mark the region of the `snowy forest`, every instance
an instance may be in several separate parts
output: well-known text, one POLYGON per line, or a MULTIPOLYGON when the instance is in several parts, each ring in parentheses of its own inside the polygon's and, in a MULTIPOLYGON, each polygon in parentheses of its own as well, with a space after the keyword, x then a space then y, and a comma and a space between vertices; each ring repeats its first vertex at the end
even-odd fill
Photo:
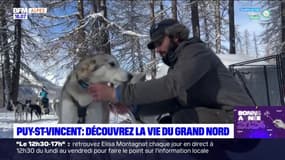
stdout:
POLYGON ((147 49, 146 45, 149 41, 149 29, 151 25, 165 18, 175 18, 190 28, 191 36, 199 37, 217 54, 237 54, 246 55, 256 58, 283 53, 284 49, 285 33, 283 28, 285 21, 285 1, 251 1, 217 0, 121 0, 11 0, 7 1, 1 0, 0 5, 0 69, 0 107, 11 110, 10 100, 14 101, 36 96, 41 87, 46 86, 53 97, 57 97, 61 86, 69 72, 80 59, 91 54, 102 53, 113 54, 119 61, 122 67, 131 72, 149 72, 152 78, 156 77, 159 58, 154 52, 147 49), (270 12, 270 17, 260 19, 254 23, 259 23, 263 29, 257 33, 239 29, 244 25, 251 26, 245 22, 239 24, 235 23, 241 18, 236 5, 244 4, 258 7, 270 12), (37 14, 29 14, 27 19, 19 20, 13 20, 13 8, 47 8, 47 13, 37 14))

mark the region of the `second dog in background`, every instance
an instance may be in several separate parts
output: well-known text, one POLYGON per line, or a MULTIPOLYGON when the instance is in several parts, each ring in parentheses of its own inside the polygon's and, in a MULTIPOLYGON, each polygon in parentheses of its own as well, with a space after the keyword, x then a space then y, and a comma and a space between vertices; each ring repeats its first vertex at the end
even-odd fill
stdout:
POLYGON ((33 104, 32 105, 31 100, 26 100, 25 104, 26 106, 26 110, 25 108, 26 112, 26 119, 28 119, 27 116, 28 118, 28 114, 30 114, 30 119, 32 122, 33 118, 33 112, 40 120, 41 118, 42 113, 42 109, 39 105, 35 104, 33 104))

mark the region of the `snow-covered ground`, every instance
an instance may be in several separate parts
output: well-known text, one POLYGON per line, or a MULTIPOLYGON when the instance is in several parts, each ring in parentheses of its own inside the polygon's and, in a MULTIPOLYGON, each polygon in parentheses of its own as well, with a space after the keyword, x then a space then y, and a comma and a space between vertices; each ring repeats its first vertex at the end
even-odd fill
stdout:
MULTIPOLYGON (((220 58, 224 65, 228 67, 229 65, 242 62, 252 60, 257 58, 249 56, 248 55, 240 54, 230 55, 232 54, 230 54, 218 54, 216 55, 220 58)), ((251 64, 251 65, 255 64, 253 65, 268 65, 268 63, 264 61, 260 61, 262 62, 256 62, 251 64)))
MULTIPOLYGON (((28 123, 42 124, 46 123, 51 124, 56 124, 57 122, 57 117, 52 113, 48 115, 43 115, 40 121, 36 116, 33 117, 33 121, 27 120, 29 121, 21 121, 15 122, 15 119, 14 112, 8 111, 4 108, 0 108, 0 138, 12 138, 13 136, 13 124, 15 123, 19 123, 23 124, 28 123)), ((29 116, 28 119, 30 118, 29 116)))

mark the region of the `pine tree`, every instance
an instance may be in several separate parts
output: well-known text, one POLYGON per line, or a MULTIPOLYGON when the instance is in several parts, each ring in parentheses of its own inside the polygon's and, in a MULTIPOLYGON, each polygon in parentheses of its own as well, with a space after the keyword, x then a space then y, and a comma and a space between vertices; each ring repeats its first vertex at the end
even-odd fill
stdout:
POLYGON ((199 20, 198 5, 198 1, 196 0, 192 0, 190 1, 191 3, 191 12, 192 18, 191 16, 192 24, 193 36, 196 37, 200 38, 200 29, 199 20))
POLYGON ((249 38, 250 40, 250 35, 247 29, 246 31, 245 29, 244 34, 244 39, 245 53, 247 55, 251 54, 249 53, 250 43, 249 38))
MULTIPOLYGON (((270 12, 270 17, 262 21, 261 24, 262 24, 264 28, 264 32, 261 35, 261 42, 263 42, 263 44, 267 46, 267 49, 265 50, 269 51, 274 54, 278 54, 282 52, 282 36, 281 17, 281 5, 280 1, 265 1, 263 2, 262 3, 262 8, 270 12)), ((266 53, 268 54, 270 52, 266 53)))
POLYGON ((215 29, 216 35, 215 33, 216 39, 216 52, 217 54, 221 53, 221 21, 220 6, 220 0, 216 0, 215 3, 215 20, 216 26, 215 24, 215 29))
MULTIPOLYGON (((15 41, 13 59, 12 76, 12 82, 11 95, 11 99, 13 102, 14 104, 17 100, 18 96, 19 85, 20 75, 21 54, 21 49, 22 33, 21 20, 15 20, 15 38, 14 36, 15 41)), ((20 0, 14 0, 14 8, 20 8, 20 0)))
POLYGON ((257 40, 255 32, 253 34, 253 40, 254 46, 256 57, 257 59, 259 56, 259 55, 257 43, 258 43, 257 40))
MULTIPOLYGON (((3 58, 4 64, 2 65, 3 73, 3 77, 2 77, 4 81, 3 86, 2 88, 4 89, 3 94, 4 98, 3 96, 4 107, 8 109, 8 110, 12 110, 11 106, 9 105, 11 88, 11 81, 10 62, 9 48, 8 41, 8 35, 7 37, 8 31, 7 20, 6 18, 8 17, 6 11, 8 7, 7 5, 6 5, 2 2, 0 2, 1 3, 0 12, 0 26, 1 30, 0 35, 0 48, 1 52, 3 52, 3 58)), ((2 53, 1 54, 1 60, 2 58, 2 53)))
POLYGON ((228 10, 229 14, 229 36, 230 48, 230 52, 228 53, 232 54, 236 54, 235 39, 235 26, 234 11, 234 0, 229 0, 229 12, 228 10))
POLYGON ((172 18, 176 20, 177 20, 177 0, 173 0, 171 1, 172 3, 172 10, 171 8, 172 14, 172 18))

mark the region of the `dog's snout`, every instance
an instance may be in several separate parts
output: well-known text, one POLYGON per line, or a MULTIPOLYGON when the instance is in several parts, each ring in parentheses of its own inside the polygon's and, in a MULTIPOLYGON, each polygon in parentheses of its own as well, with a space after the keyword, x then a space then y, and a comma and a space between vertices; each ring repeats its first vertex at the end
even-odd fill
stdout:
POLYGON ((130 81, 133 77, 133 75, 129 73, 128 73, 127 77, 128 75, 128 80, 130 81))

